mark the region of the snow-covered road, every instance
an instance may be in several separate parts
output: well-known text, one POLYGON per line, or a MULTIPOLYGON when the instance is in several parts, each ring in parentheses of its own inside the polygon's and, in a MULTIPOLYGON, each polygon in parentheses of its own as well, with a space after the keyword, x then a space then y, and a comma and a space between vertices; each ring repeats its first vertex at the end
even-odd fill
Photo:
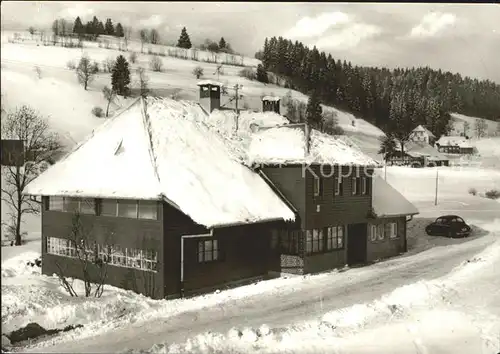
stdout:
POLYGON ((362 268, 353 269, 340 273, 333 273, 307 279, 300 284, 277 293, 272 292, 242 300, 231 300, 222 305, 195 312, 185 312, 173 317, 165 318, 157 317, 145 322, 132 324, 120 329, 83 339, 60 343, 50 347, 31 348, 31 352, 115 352, 129 349, 140 350, 150 349, 154 344, 162 342, 178 343, 206 331, 225 333, 232 328, 255 327, 265 324, 273 328, 286 326, 292 323, 319 318, 325 313, 333 310, 371 301, 399 287, 424 279, 428 280, 443 276, 461 263, 473 257, 495 241, 498 237, 491 234, 465 242, 457 240, 456 244, 434 248, 412 256, 403 256, 362 268))

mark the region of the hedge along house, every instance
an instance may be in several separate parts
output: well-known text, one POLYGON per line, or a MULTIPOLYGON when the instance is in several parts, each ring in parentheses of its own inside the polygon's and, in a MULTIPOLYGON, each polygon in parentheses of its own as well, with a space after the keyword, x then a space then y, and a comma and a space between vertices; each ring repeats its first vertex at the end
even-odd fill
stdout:
POLYGON ((259 175, 241 163, 238 156, 230 150, 222 137, 202 123, 206 114, 199 104, 168 99, 160 100, 140 98, 118 115, 108 120, 71 152, 28 185, 26 194, 42 196, 42 273, 49 275, 63 271, 65 276, 81 278, 82 272, 71 237, 74 212, 79 212, 82 223, 90 230, 86 235, 93 246, 87 250, 93 258, 103 260, 107 271, 105 283, 145 294, 154 298, 176 297, 228 283, 265 277, 269 270, 269 247, 272 229, 295 220, 295 214, 259 175))
POLYGON ((380 176, 374 176, 372 183, 373 185, 371 217, 368 223, 367 262, 369 262, 393 256, 407 251, 407 223, 414 215, 419 214, 418 209, 380 176))

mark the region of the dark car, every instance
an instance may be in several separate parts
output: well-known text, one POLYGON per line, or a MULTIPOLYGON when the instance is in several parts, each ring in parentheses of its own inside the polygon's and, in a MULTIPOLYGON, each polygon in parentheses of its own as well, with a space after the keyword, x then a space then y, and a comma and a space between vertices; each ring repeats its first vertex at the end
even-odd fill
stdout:
POLYGON ((456 215, 447 215, 439 217, 432 223, 427 226, 425 230, 428 235, 433 236, 461 237, 468 237, 471 233, 471 227, 465 223, 465 221, 460 217, 456 215))

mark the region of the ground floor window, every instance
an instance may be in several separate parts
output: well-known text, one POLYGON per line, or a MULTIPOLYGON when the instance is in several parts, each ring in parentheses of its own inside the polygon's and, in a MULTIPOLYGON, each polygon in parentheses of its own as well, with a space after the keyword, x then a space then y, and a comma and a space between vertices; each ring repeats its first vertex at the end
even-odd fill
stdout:
POLYGON ((307 230, 305 244, 306 242, 306 253, 309 254, 319 253, 329 251, 343 249, 344 245, 345 231, 346 229, 344 225, 340 225, 338 226, 333 226, 320 229, 307 230))
POLYGON ((343 226, 338 226, 330 227, 326 228, 327 235, 326 244, 326 250, 330 250, 341 249, 343 248, 344 242, 345 226, 341 225, 343 226))
POLYGON ((157 256, 157 252, 150 250, 127 248, 114 245, 102 245, 98 244, 88 245, 77 245, 74 240, 50 237, 46 237, 47 253, 65 257, 85 259, 92 261, 100 260, 105 263, 116 266, 124 267, 156 272, 158 263, 157 256))
POLYGON ((214 240, 202 240, 198 241, 198 262, 203 263, 215 261, 219 260, 220 253, 218 240, 214 240))
POLYGON ((369 225, 370 235, 370 240, 373 242, 379 240, 381 241, 387 238, 393 239, 398 237, 397 223, 393 222, 388 222, 390 223, 386 223, 375 225, 369 225))
POLYGON ((295 230, 282 229, 278 230, 273 230, 271 241, 271 248, 276 249, 285 254, 295 255, 299 254, 299 240, 302 234, 302 230, 295 230))

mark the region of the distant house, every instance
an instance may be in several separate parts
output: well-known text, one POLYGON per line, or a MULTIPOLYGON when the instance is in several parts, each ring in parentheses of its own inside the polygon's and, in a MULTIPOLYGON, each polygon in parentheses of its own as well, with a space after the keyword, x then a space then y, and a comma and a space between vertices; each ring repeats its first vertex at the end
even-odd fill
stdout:
POLYGON ((392 156, 388 158, 388 165, 399 165, 417 167, 449 166, 450 159, 429 144, 424 142, 415 142, 411 141, 404 144, 403 155, 401 157, 401 150, 398 146, 396 153, 392 156))
POLYGON ((42 196, 42 273, 47 274, 57 273, 62 265, 67 276, 82 277, 69 237, 74 212, 78 210, 85 225, 91 228, 88 236, 95 246, 86 251, 106 262, 108 267, 106 283, 157 298, 174 297, 208 291, 224 284, 236 284, 282 273, 304 274, 323 271, 350 264, 364 263, 381 255, 397 255, 402 249, 393 246, 405 236, 403 223, 399 224, 399 217, 413 214, 414 210, 400 210, 398 216, 381 212, 374 200, 372 177, 376 162, 344 141, 308 128, 305 124, 290 124, 273 109, 262 113, 243 112, 239 115, 220 109, 220 92, 212 82, 201 82, 200 87, 200 103, 167 99, 142 98, 95 130, 91 136, 28 185, 26 194, 42 196), (389 223, 396 219, 397 226, 388 226, 387 243, 379 239, 376 247, 370 244, 371 225, 389 223))
POLYGON ((467 137, 459 136, 442 136, 435 144, 438 151, 446 154, 471 155, 477 153, 477 151, 474 146, 470 142, 470 141, 467 137))
POLYGON ((427 143, 431 145, 433 145, 436 139, 436 136, 429 130, 423 126, 419 124, 410 134, 410 138, 409 140, 414 142, 427 143))

